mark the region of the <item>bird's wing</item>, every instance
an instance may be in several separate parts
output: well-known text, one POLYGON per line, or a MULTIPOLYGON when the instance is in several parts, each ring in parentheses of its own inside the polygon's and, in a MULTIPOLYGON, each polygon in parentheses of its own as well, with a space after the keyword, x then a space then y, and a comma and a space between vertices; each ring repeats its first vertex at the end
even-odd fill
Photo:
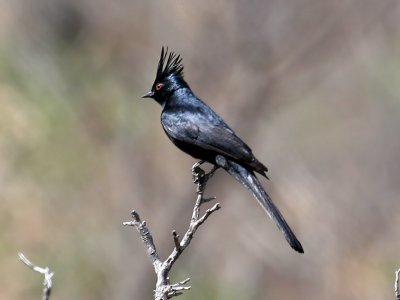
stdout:
POLYGON ((176 114, 178 113, 163 113, 161 120, 164 129, 170 137, 181 142, 200 147, 204 149, 213 151, 217 153, 233 159, 247 163, 254 162, 255 158, 250 149, 223 121, 219 119, 218 122, 211 122, 209 118, 204 117, 200 114, 190 113, 189 112, 176 114))

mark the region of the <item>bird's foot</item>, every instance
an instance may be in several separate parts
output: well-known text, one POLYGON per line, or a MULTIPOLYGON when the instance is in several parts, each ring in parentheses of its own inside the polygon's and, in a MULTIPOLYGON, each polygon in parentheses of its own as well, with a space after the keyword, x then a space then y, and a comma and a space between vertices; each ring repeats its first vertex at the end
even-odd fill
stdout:
POLYGON ((205 183, 206 179, 206 173, 199 165, 195 164, 192 168, 192 178, 194 183, 198 185, 202 185, 205 183))
POLYGON ((195 169, 196 171, 198 167, 199 168, 204 162, 205 164, 205 160, 201 160, 197 162, 192 166, 192 175, 195 171, 195 169))
POLYGON ((207 181, 213 176, 215 172, 219 167, 214 165, 210 172, 206 173, 200 166, 205 161, 201 161, 193 165, 192 170, 192 174, 193 182, 198 185, 197 186, 197 193, 201 195, 204 191, 207 181))
POLYGON ((197 184, 201 183, 202 182, 205 175, 205 171, 199 167, 206 161, 203 160, 201 160, 197 162, 192 166, 192 178, 194 183, 197 184))

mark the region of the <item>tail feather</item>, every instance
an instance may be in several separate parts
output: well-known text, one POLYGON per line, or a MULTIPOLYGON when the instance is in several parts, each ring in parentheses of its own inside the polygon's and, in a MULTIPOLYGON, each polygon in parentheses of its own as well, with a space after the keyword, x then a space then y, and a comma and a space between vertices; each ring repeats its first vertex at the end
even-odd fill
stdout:
POLYGON ((245 186, 252 192, 254 196, 270 217, 275 223, 279 229, 284 235, 290 246, 295 250, 300 253, 305 253, 302 246, 278 209, 274 204, 269 196, 265 191, 258 180, 256 176, 250 171, 235 162, 231 161, 220 155, 219 154, 216 158, 217 165, 225 169, 228 173, 245 186))

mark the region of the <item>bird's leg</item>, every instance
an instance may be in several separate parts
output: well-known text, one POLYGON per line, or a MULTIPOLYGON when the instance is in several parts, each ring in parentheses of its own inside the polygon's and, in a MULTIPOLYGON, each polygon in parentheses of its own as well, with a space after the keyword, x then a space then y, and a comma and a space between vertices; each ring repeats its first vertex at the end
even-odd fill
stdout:
POLYGON ((205 164, 205 160, 201 160, 197 162, 192 166, 192 174, 194 173, 196 169, 200 167, 204 162, 205 164))
POLYGON ((202 160, 198 161, 200 162, 195 163, 192 167, 192 174, 193 182, 196 184, 202 184, 204 180, 205 175, 205 171, 199 167, 206 161, 202 160))
MULTIPOLYGON (((214 164, 212 169, 207 173, 201 168, 200 169, 200 165, 204 163, 206 161, 202 160, 193 165, 192 170, 192 175, 193 181, 197 186, 197 193, 199 194, 203 194, 207 181, 213 176, 215 172, 220 166, 215 165, 214 164)), ((213 199, 208 199, 211 200, 213 199)))
POLYGON ((219 169, 220 167, 216 165, 213 165, 213 168, 210 170, 211 171, 205 174, 206 180, 207 181, 214 175, 215 171, 219 169))

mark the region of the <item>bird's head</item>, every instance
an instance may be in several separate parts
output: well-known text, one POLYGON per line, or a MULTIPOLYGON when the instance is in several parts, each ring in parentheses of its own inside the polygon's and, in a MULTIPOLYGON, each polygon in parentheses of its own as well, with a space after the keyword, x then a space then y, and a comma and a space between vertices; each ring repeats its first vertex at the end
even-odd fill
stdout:
POLYGON ((162 105, 166 101, 173 92, 180 88, 184 87, 188 87, 187 83, 183 80, 183 71, 182 58, 178 55, 172 52, 168 53, 168 48, 162 47, 161 54, 157 69, 156 77, 154 82, 150 91, 141 98, 152 98, 162 105))

